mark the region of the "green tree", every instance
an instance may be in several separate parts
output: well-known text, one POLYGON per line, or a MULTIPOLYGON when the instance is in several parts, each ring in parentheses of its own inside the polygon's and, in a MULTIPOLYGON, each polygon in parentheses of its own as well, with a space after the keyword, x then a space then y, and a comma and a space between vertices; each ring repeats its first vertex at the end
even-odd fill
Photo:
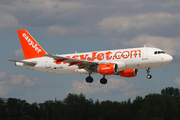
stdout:
POLYGON ((82 120, 86 120, 84 119, 88 120, 88 118, 90 115, 88 113, 89 109, 88 111, 88 102, 83 94, 78 95, 74 94, 70 94, 72 93, 68 94, 66 98, 64 99, 63 103, 65 106, 65 111, 66 109, 65 116, 66 118, 70 120, 75 120, 73 119, 82 120))
POLYGON ((145 120, 143 119, 150 120, 155 119, 172 120, 176 120, 180 119, 180 114, 179 114, 180 112, 177 106, 177 102, 176 101, 173 97, 169 95, 154 94, 151 94, 147 95, 144 99, 144 101, 142 105, 142 110, 139 111, 137 117, 138 115, 137 119, 140 120, 145 120))
MULTIPOLYGON (((54 103, 53 110, 52 120, 59 120, 63 119, 65 116, 65 105, 62 103, 63 102, 55 99, 54 103)), ((64 120, 65 120, 66 119, 64 119, 64 120)))
POLYGON ((6 109, 6 113, 9 119, 17 120, 18 119, 23 115, 25 115, 27 113, 29 106, 29 104, 24 100, 17 99, 13 98, 9 98, 7 101, 6 106, 5 104, 6 109))
POLYGON ((49 120, 47 118, 41 117, 41 119, 39 120, 49 120))
POLYGON ((50 120, 52 118, 54 107, 54 102, 51 100, 47 101, 43 102, 45 103, 40 103, 39 106, 39 108, 41 116, 42 117, 46 118, 50 120))
POLYGON ((150 120, 162 120, 164 119, 157 117, 155 117, 150 120))
POLYGON ((178 88, 169 87, 161 91, 162 94, 150 94, 145 96, 145 98, 138 96, 136 98, 132 103, 130 98, 126 101, 118 102, 113 102, 108 100, 100 102, 97 99, 94 103, 92 99, 88 99, 82 94, 76 95, 78 94, 68 94, 66 98, 62 101, 58 100, 52 101, 53 100, 46 101, 42 103, 37 104, 37 103, 30 104, 23 100, 13 98, 9 98, 6 103, 0 99, 0 119, 4 120, 8 119, 9 120, 25 120, 23 119, 31 120, 35 119, 36 120, 75 120, 73 119, 82 120, 112 120, 116 119, 135 120, 180 120, 180 104, 179 97, 180 92, 178 88))
POLYGON ((166 88, 161 90, 161 94, 164 94, 162 95, 167 94, 175 98, 177 101, 178 102, 180 103, 180 89, 179 88, 167 87, 166 88))
POLYGON ((133 102, 131 108, 131 114, 133 119, 134 117, 134 120, 139 120, 140 116, 137 115, 142 115, 139 113, 142 113, 142 105, 144 101, 143 97, 137 96, 133 102))
POLYGON ((20 120, 36 120, 32 118, 28 115, 24 115, 20 117, 20 120))
POLYGON ((162 95, 165 101, 166 107, 165 116, 165 120, 180 120, 180 109, 178 108, 178 104, 176 100, 174 99, 175 98, 169 95, 162 95))
POLYGON ((143 106, 141 107, 143 107, 141 112, 140 115, 137 115, 141 117, 138 119, 143 119, 150 120, 155 117, 159 117, 160 118, 165 119, 166 104, 164 98, 163 99, 162 95, 158 94, 150 94, 146 96, 145 95, 143 106))
POLYGON ((29 106, 28 115, 37 120, 39 120, 41 116, 40 111, 40 110, 37 103, 33 103, 29 106))
POLYGON ((99 120, 113 120, 122 119, 126 119, 126 120, 130 119, 131 115, 130 117, 130 111, 128 107, 129 102, 128 101, 128 105, 126 101, 124 102, 118 103, 120 102, 112 102, 108 100, 109 101, 105 101, 101 102, 101 113, 98 119, 99 120))
POLYGON ((6 118, 5 106, 5 102, 1 99, 0 100, 0 119, 2 119, 2 120, 6 118))

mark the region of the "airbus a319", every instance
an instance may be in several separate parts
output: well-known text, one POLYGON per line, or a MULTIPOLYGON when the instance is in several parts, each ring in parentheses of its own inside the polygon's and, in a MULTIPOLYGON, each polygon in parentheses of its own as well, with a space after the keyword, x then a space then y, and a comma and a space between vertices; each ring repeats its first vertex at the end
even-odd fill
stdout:
POLYGON ((38 43, 26 30, 17 30, 20 41, 24 55, 25 59, 23 60, 18 60, 8 59, 11 61, 15 62, 15 65, 18 66, 30 69, 49 72, 67 74, 87 74, 89 75, 85 79, 87 83, 91 83, 93 82, 93 78, 91 76, 92 74, 97 73, 101 74, 103 76, 100 80, 101 85, 102 84, 106 84, 108 80, 104 77, 107 75, 118 75, 122 77, 135 77, 138 73, 138 69, 146 69, 147 73, 147 78, 150 79, 153 77, 148 73, 150 72, 150 68, 155 67, 162 66, 170 63, 173 59, 171 55, 167 54, 162 50, 158 48, 146 47, 146 46, 138 48, 122 49, 113 50, 99 51, 79 53, 69 54, 58 55, 48 54, 38 43))

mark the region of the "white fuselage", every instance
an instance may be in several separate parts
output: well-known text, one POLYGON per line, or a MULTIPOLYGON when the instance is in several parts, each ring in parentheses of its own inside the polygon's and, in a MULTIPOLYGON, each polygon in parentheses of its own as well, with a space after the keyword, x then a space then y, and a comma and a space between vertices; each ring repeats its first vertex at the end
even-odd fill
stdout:
MULTIPOLYGON (((67 54, 61 55, 61 56, 78 59, 82 60, 89 61, 99 62, 100 64, 107 63, 115 63, 119 65, 120 66, 122 65, 123 67, 118 67, 118 71, 129 69, 139 69, 155 67, 162 66, 167 64, 171 62, 173 58, 168 54, 164 53, 161 49, 155 48, 145 47, 140 48, 122 49, 115 50, 99 51, 83 53, 67 54)), ((40 57, 38 58, 28 59, 23 61, 35 62, 38 63, 34 66, 28 65, 23 64, 25 63, 16 62, 17 67, 18 66, 36 70, 66 74, 75 74, 88 73, 88 71, 84 69, 79 69, 77 65, 75 65, 69 66, 69 63, 61 62, 57 63, 53 58, 47 57, 40 57)), ((97 72, 92 72, 95 73, 99 73, 97 72)))

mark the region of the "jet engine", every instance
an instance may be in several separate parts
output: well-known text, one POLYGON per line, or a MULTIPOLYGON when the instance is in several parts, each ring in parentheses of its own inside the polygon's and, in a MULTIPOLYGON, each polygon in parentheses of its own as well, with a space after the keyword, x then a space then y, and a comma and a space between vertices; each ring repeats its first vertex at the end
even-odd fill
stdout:
POLYGON ((107 64, 101 64, 98 66, 98 70, 100 74, 105 75, 114 75, 118 73, 118 67, 116 63, 111 63, 107 64))
POLYGON ((123 77, 130 77, 128 78, 133 77, 137 76, 138 72, 138 69, 130 69, 128 70, 124 70, 119 72, 120 76, 123 77))

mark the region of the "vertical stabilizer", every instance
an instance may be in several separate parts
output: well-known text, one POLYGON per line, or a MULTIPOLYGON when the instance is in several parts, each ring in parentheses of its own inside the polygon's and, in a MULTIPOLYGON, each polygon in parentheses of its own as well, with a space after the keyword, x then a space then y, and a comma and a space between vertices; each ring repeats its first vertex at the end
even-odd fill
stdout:
POLYGON ((46 54, 47 54, 46 52, 38 43, 28 32, 28 31, 24 29, 22 30, 17 30, 18 34, 20 40, 24 55, 25 59, 29 59, 34 58, 43 57, 45 53, 46 54))

